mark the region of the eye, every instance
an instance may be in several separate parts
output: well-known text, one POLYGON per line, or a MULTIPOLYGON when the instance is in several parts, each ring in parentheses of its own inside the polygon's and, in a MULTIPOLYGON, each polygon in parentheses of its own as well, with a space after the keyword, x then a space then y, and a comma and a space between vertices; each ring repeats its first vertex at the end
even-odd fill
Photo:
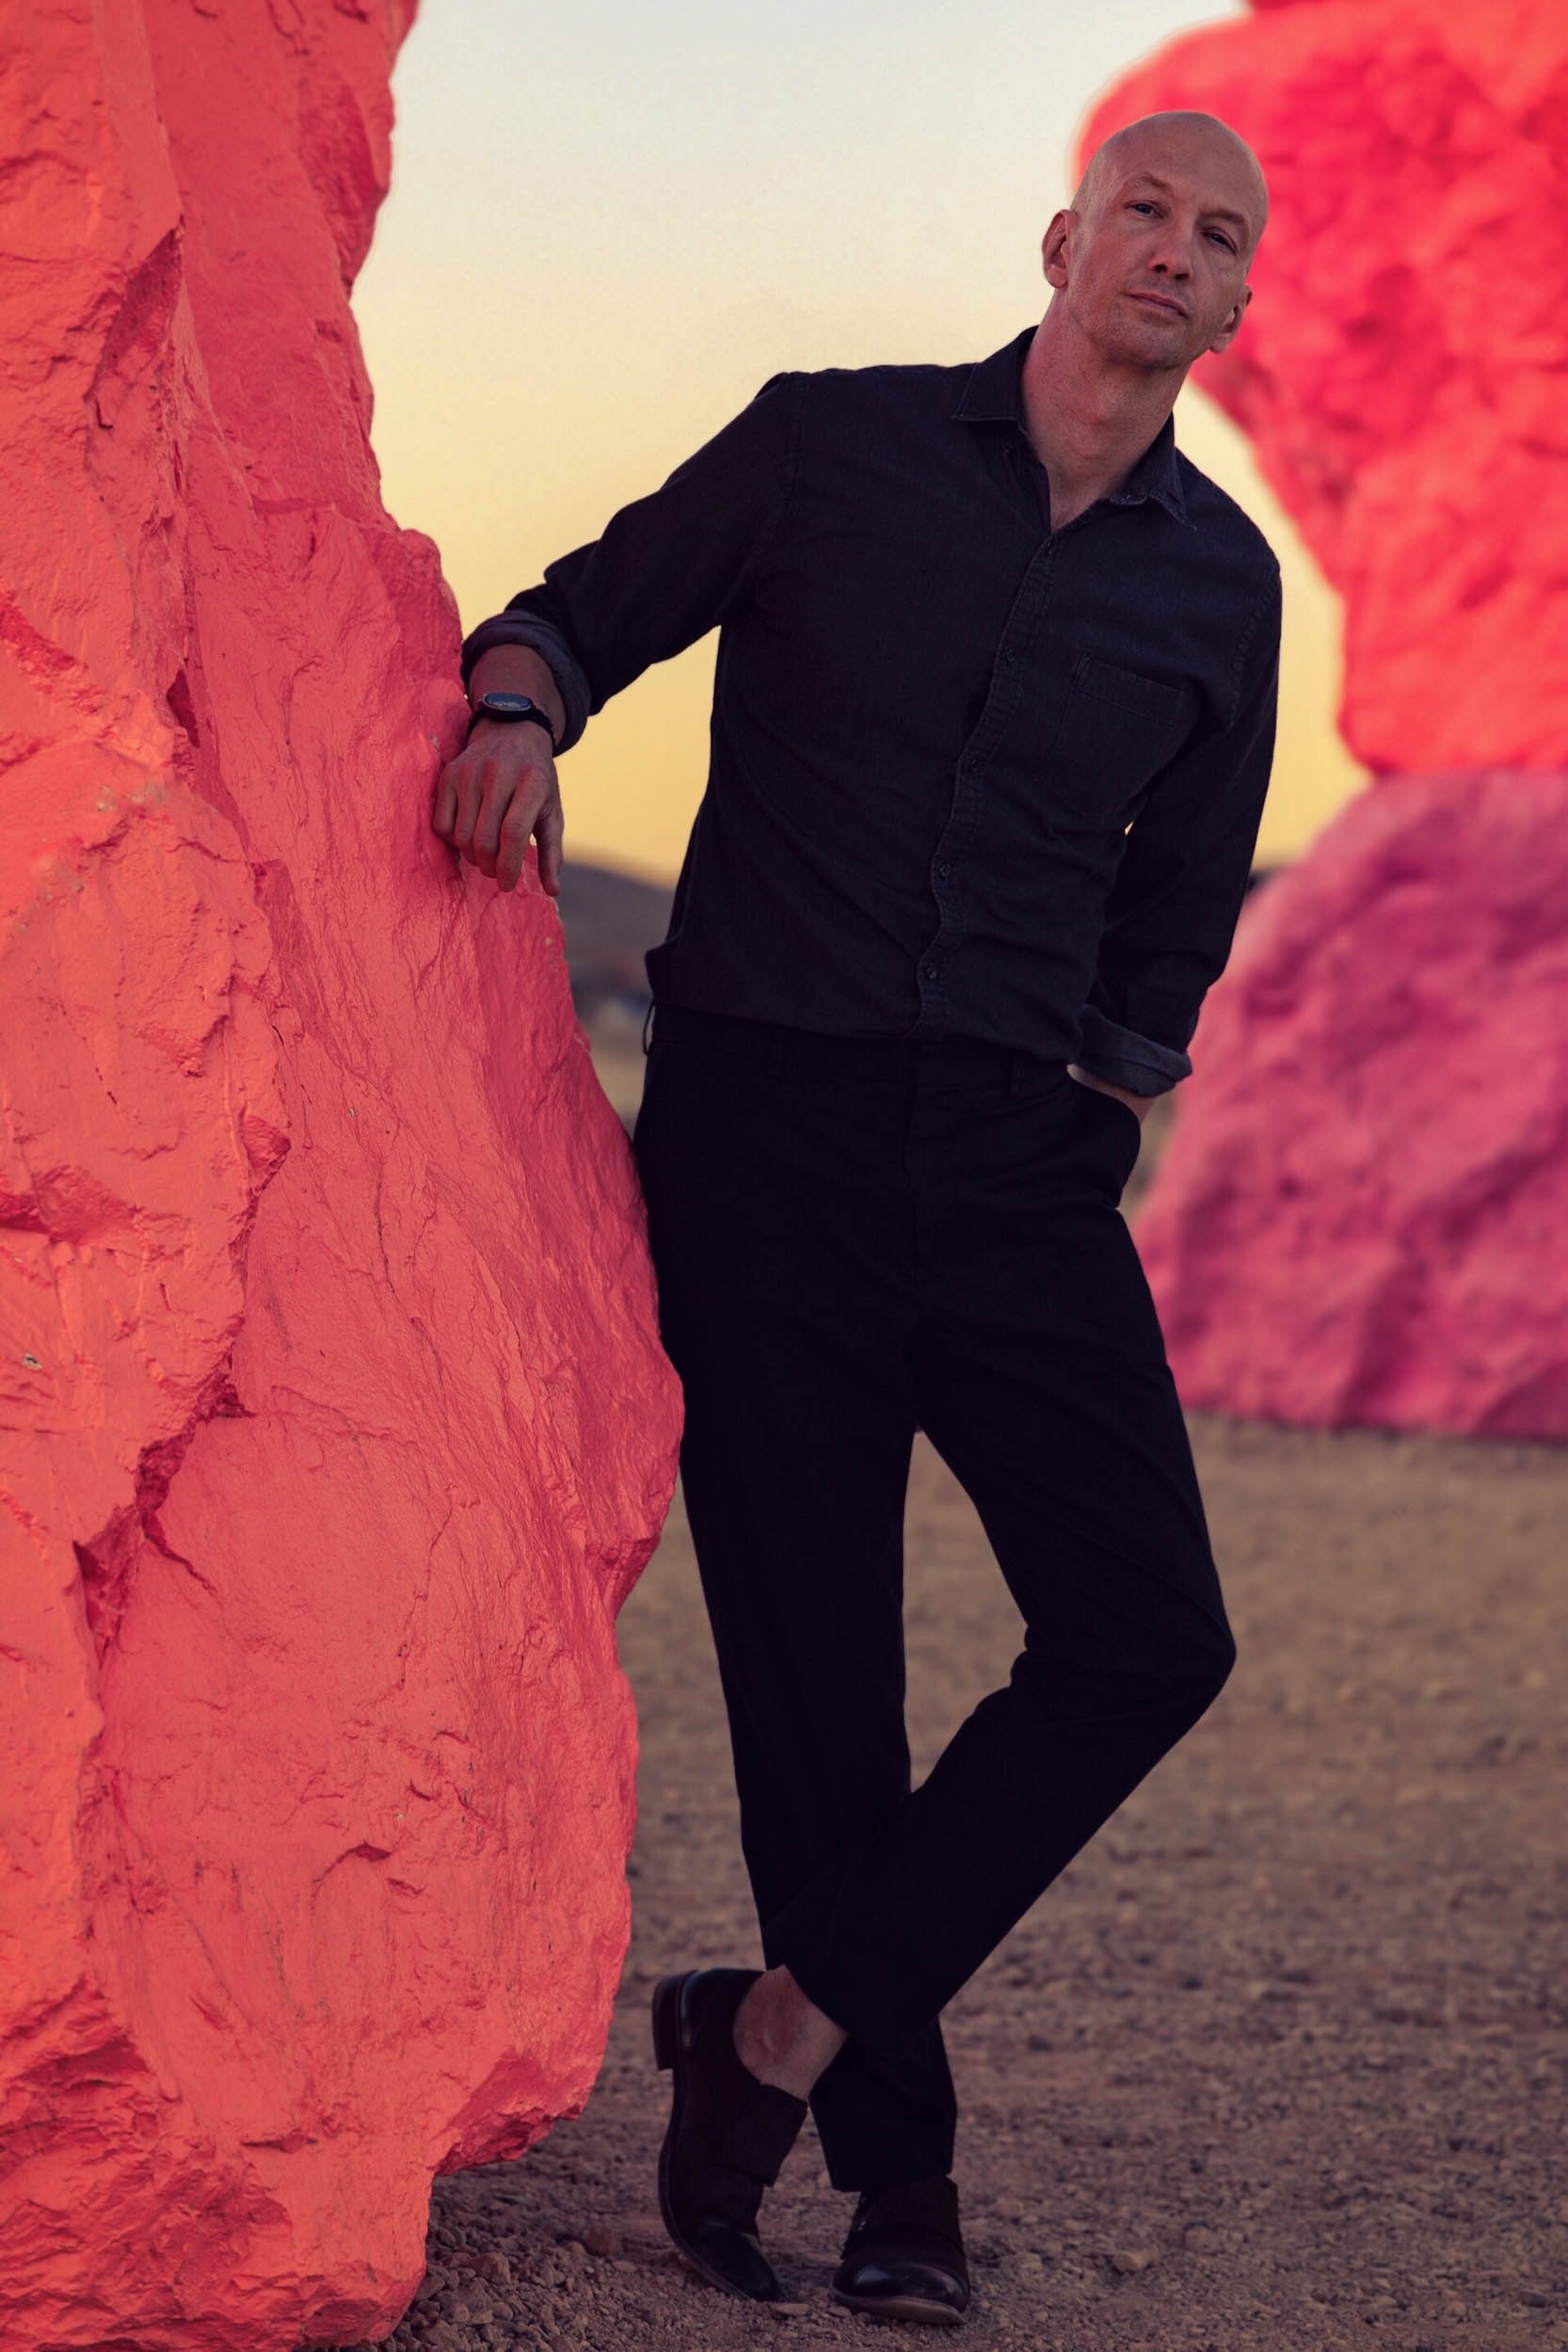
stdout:
POLYGON ((1128 207, 1136 212, 1152 213, 1157 209, 1152 200, 1132 200, 1128 207))

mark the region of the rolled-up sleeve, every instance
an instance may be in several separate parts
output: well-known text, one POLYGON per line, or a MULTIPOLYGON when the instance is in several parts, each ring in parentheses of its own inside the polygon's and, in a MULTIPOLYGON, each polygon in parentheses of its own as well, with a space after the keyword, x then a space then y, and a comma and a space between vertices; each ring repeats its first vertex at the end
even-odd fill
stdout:
POLYGON ((1238 646, 1231 710, 1224 725, 1204 736, 1159 776, 1131 829, 1108 906, 1096 978, 1082 1013, 1079 1060, 1094 1075, 1140 1094, 1164 1092, 1192 1071, 1188 1051, 1205 994, 1225 966, 1249 879, 1272 760, 1276 720, 1281 603, 1277 570, 1260 597, 1238 646))
POLYGON ((743 596, 787 505, 797 458, 802 376, 784 374, 770 380, 744 409, 648 496, 618 511, 599 538, 551 564, 541 584, 513 598, 503 613, 481 623, 463 643, 463 683, 481 654, 498 643, 521 643, 537 649, 554 674, 568 716, 563 751, 579 738, 589 715, 648 667, 680 652, 723 622, 743 596))

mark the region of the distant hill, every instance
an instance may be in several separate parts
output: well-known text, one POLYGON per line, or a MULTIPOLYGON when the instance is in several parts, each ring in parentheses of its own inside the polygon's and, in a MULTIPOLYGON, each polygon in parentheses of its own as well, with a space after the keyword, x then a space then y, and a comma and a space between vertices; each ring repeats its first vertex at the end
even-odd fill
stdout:
POLYGON ((569 860, 564 864, 559 905, 572 990, 579 1015, 586 1017, 610 1000, 647 1001, 648 991, 642 956, 665 936, 673 896, 672 889, 590 863, 569 860))

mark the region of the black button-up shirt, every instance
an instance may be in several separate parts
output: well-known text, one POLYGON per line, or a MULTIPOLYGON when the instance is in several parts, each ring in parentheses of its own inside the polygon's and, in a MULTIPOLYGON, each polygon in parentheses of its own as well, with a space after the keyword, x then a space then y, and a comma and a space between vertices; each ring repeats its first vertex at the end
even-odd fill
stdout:
POLYGON ((1047 477, 1024 433, 1020 371, 1032 329, 978 366, 894 366, 780 376, 654 494, 631 505, 466 641, 465 669, 494 642, 530 642, 551 662, 568 712, 568 742, 615 692, 719 625, 710 775, 677 889, 668 938, 647 958, 655 1000, 840 1034, 978 1037, 1084 1065, 1138 1092, 1160 1092, 1190 1070, 1186 1049, 1205 990, 1224 967, 1248 876, 1272 754, 1280 613, 1278 564, 1256 526, 1177 451, 1168 423, 1119 490, 1053 535, 1047 477))

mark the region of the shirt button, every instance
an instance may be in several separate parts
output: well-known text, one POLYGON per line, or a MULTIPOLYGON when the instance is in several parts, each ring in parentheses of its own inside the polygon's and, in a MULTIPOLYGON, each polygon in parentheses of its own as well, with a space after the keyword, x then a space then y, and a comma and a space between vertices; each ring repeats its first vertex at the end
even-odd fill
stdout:
POLYGON ((950 861, 943 860, 938 862, 936 868, 936 874, 939 879, 947 879, 951 875, 952 868, 950 861))
POLYGON ((935 980, 937 976, 937 968, 933 964, 927 963, 923 968, 923 976, 928 980, 935 980))
POLYGON ((1016 649, 1013 648, 1007 648, 1002 650, 1000 658, 1003 665, 1010 667, 1016 664, 1018 658, 1016 649))

